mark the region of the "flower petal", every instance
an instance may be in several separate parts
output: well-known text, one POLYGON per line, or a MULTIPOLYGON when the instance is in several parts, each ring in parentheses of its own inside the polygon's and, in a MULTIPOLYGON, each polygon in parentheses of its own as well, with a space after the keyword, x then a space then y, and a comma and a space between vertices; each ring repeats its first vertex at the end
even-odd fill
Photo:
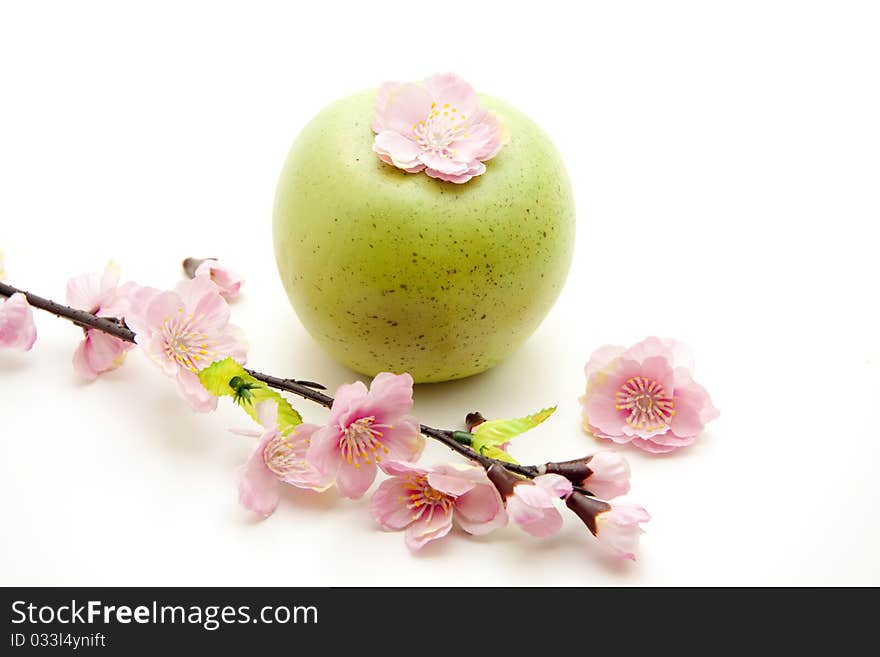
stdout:
POLYGON ((371 383, 366 402, 362 408, 367 415, 375 417, 377 423, 393 423, 404 415, 413 407, 413 377, 407 373, 397 375, 385 372, 376 375, 371 383))
POLYGON ((344 384, 339 386, 336 391, 334 400, 328 416, 328 425, 340 426, 347 426, 348 422, 348 417, 353 407, 366 399, 368 392, 366 385, 359 381, 351 384, 344 384))
POLYGON ((339 442, 341 435, 337 427, 328 425, 319 429, 312 434, 310 444, 306 454, 306 461, 327 479, 332 480, 336 478, 341 462, 341 454, 339 448, 339 442))
POLYGON ((199 325, 207 332, 227 326, 230 316, 230 309, 228 304, 223 298, 215 284, 207 277, 197 277, 197 278, 185 280, 178 284, 177 290, 184 302, 187 311, 196 317, 199 325))
POLYGON ((668 453, 673 451, 679 447, 675 446, 667 446, 659 444, 652 439, 644 439, 635 437, 631 439, 631 444, 636 447, 650 453, 659 454, 668 453))
POLYGON ((237 297, 244 281, 242 277, 222 263, 214 259, 205 259, 194 272, 195 277, 204 276, 216 285, 222 297, 228 301, 237 297))
POLYGON ((421 149, 414 141, 394 131, 383 131, 376 135, 372 147, 373 151, 385 162, 394 166, 410 172, 414 169, 420 169, 424 166, 419 159, 421 149))
POLYGON ((458 114, 470 115, 477 109, 478 99, 473 87, 456 74, 450 73, 432 75, 425 80, 425 87, 433 100, 441 108, 447 103, 456 109, 458 114))
POLYGON ((555 496, 551 492, 540 486, 525 482, 517 484, 514 489, 514 497, 518 498, 530 506, 536 509, 547 508, 553 508, 555 496))
POLYGON ((271 400, 266 400, 258 404, 255 410, 260 425, 266 429, 277 429, 278 419, 278 402, 271 400))
POLYGON ((363 496, 370 487, 375 479, 377 472, 377 468, 375 464, 371 462, 370 463, 360 462, 358 467, 353 463, 348 463, 343 461, 340 466, 336 478, 336 484, 340 494, 345 497, 357 499, 363 496))
POLYGON ((0 348, 27 351, 31 349, 36 339, 36 331, 31 308, 24 294, 16 293, 5 300, 0 299, 0 348))
POLYGON ((275 510, 279 501, 278 480, 265 464, 262 453, 264 444, 262 440, 258 447, 253 453, 245 465, 240 469, 238 489, 240 503, 250 510, 264 517, 268 516, 275 510))
POLYGON ((427 90, 422 86, 410 83, 387 83, 382 86, 377 94, 373 128, 375 132, 388 131, 393 131, 403 135, 412 134, 413 126, 427 117, 431 109, 431 98, 427 90))
POLYGON ((401 461, 417 461, 425 446, 425 438, 420 432, 420 424, 414 417, 404 416, 396 421, 391 427, 381 429, 383 434, 381 440, 384 447, 388 449, 388 454, 386 458, 401 461))
POLYGON ((567 497, 572 491, 572 483, 566 478, 557 474, 546 474, 533 478, 534 485, 548 492, 552 497, 557 498, 567 497))
POLYGON ((604 450, 592 455, 587 465, 592 472, 584 484, 592 494, 603 500, 609 500, 627 493, 630 488, 630 466, 624 457, 611 450, 604 450))
POLYGON ((434 172, 451 176, 458 176, 467 174, 470 168, 468 162, 440 156, 429 152, 424 152, 419 155, 419 160, 426 165, 427 169, 434 172))
POLYGON ((409 499, 407 482, 402 477, 392 477, 382 482, 373 494, 371 500, 371 513, 378 523, 386 530, 400 530, 409 525, 414 519, 413 511, 406 506, 409 499))
POLYGON ((706 422, 716 418, 719 413, 712 403, 707 391, 698 383, 691 381, 688 385, 675 390, 675 407, 676 413, 669 424, 673 434, 680 438, 696 437, 701 433, 706 422))
POLYGON ((463 495, 457 498, 454 503, 455 517, 460 526, 469 533, 476 535, 485 534, 497 528, 505 526, 508 520, 504 505, 498 492, 494 485, 478 485, 463 495))
POLYGON ((90 329, 74 354, 73 362, 75 370, 87 380, 93 380, 100 374, 114 369, 121 365, 127 351, 135 346, 95 329, 90 329))
POLYGON ((383 460, 378 464, 382 471, 391 476, 422 475, 426 475, 428 471, 409 462, 396 460, 383 460))
POLYGON ((641 363, 648 358, 656 357, 660 357, 672 364, 672 353, 669 347, 657 337, 651 336, 637 343, 628 349, 624 355, 624 357, 641 363))
POLYGON ((177 372, 178 387, 182 395, 190 404, 194 411, 199 412, 209 412, 215 410, 217 406, 218 399, 207 390, 204 387, 195 373, 187 369, 180 367, 177 372))
POLYGON ((469 163, 467 172, 460 174, 450 174, 430 168, 426 168, 425 172, 427 176, 450 182, 460 184, 466 183, 474 177, 485 173, 486 169, 485 165, 480 162, 469 163))
POLYGON ((593 352, 589 360, 585 366, 585 376, 588 382, 594 374, 604 371, 610 367, 614 361, 620 357, 625 351, 625 347, 614 345, 604 345, 593 352))
POLYGON ((596 535, 600 542, 611 548, 621 558, 635 560, 635 553, 638 546, 639 536, 644 532, 638 523, 650 521, 650 516, 646 510, 639 506, 628 504, 613 505, 609 511, 599 514, 596 518, 597 531, 596 535))
POLYGON ((453 475, 440 474, 435 472, 430 472, 427 476, 427 480, 429 485, 436 490, 454 496, 462 495, 474 488, 475 484, 465 479, 456 477, 453 475))
POLYGON ((448 534, 452 527, 453 509, 439 506, 432 506, 431 508, 423 512, 421 516, 410 524, 405 533, 406 544, 413 550, 421 549, 426 543, 443 537, 448 534))
POLYGON ((66 304, 72 307, 89 312, 92 312, 100 306, 100 276, 95 273, 87 273, 72 278, 67 282, 66 291, 66 304))
POLYGON ((537 537, 548 537, 558 532, 563 524, 562 516, 555 507, 547 508, 536 508, 528 504, 519 497, 515 495, 508 500, 507 509, 510 516, 525 532, 537 537))

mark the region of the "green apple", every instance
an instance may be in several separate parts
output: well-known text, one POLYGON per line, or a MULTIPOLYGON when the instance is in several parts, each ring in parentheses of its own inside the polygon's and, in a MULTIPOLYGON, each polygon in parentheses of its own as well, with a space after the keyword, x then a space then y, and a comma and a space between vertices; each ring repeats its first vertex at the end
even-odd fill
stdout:
POLYGON ((277 189, 274 210, 274 244, 278 268, 290 301, 309 334, 338 361, 363 374, 373 375, 381 371, 409 372, 417 382, 445 381, 477 374, 498 364, 529 337, 549 311, 563 286, 571 262, 575 230, 574 202, 565 168, 553 144, 534 122, 507 104, 483 95, 480 102, 498 115, 510 134, 510 142, 487 164, 487 171, 464 184, 444 182, 420 173, 412 175, 380 161, 371 149, 374 135, 371 129, 375 91, 367 91, 339 101, 323 109, 301 132, 288 155, 277 189))

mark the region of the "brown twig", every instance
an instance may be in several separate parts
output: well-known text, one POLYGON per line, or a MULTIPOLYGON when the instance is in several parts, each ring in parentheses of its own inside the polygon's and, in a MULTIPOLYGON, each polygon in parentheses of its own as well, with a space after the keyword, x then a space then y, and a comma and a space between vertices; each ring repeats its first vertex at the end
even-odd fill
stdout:
MULTIPOLYGON (((123 321, 113 318, 98 317, 90 313, 64 305, 7 284, 0 282, 0 296, 8 297, 18 293, 23 294, 32 307, 45 311, 72 322, 79 327, 98 330, 130 343, 136 343, 136 335, 123 321)), ((422 434, 436 440, 468 459, 479 464, 487 470, 493 465, 499 465, 512 472, 528 478, 533 478, 540 473, 537 467, 510 463, 489 457, 479 453, 456 439, 455 435, 463 432, 435 428, 422 424, 420 428, 422 434)), ((332 406, 334 399, 320 390, 323 386, 314 382, 272 376, 252 369, 246 369, 249 374, 273 388, 291 393, 328 408, 332 406)))

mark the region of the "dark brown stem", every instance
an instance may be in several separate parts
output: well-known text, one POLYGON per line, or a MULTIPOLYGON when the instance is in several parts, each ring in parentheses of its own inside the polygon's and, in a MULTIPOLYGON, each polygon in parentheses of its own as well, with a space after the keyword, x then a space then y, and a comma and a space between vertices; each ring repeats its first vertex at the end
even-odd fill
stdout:
POLYGON ((0 282, 0 296, 9 297, 16 293, 20 293, 24 295, 31 306, 51 313, 61 318, 66 319, 83 328, 93 328, 109 334, 127 342, 135 343, 135 334, 122 322, 114 318, 98 317, 90 313, 63 305, 31 293, 0 282))
MULTIPOLYGON (((135 343, 135 334, 124 323, 114 318, 103 318, 84 311, 60 304, 31 293, 0 282, 0 296, 8 297, 19 292, 25 296, 32 307, 49 312, 81 327, 99 330, 127 342, 135 343)), ((537 467, 507 463, 480 454, 469 447, 458 442, 453 436, 453 431, 421 425, 421 433, 443 444, 452 450, 487 469, 494 464, 525 477, 532 478, 539 474, 537 467)), ((328 408, 333 405, 333 398, 317 389, 322 386, 313 382, 277 377, 254 370, 246 369, 250 375, 271 387, 294 394, 328 408)))

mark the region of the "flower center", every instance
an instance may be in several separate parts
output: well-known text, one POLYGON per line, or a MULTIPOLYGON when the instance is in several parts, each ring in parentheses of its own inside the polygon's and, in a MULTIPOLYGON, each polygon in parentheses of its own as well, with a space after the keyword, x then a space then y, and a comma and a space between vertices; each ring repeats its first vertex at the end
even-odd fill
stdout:
POLYGON ((626 420, 627 424, 637 429, 652 431, 664 428, 675 414, 674 403, 674 398, 668 394, 663 386, 655 380, 650 378, 638 376, 627 380, 616 393, 616 410, 629 412, 626 420))
POLYGON ((292 473, 304 472, 309 469, 305 457, 309 443, 308 439, 295 442, 290 441, 295 433, 288 436, 277 435, 266 443, 263 453, 265 465, 277 476, 284 478, 292 473))
MULTIPOLYGON (((438 507, 444 512, 453 506, 454 497, 430 487, 426 476, 407 475, 405 479, 408 497, 407 508, 414 511, 413 519, 417 519, 426 512, 433 514, 438 507)), ((400 500, 405 501, 406 497, 400 500)))
POLYGON ((359 468, 361 459, 368 464, 372 462, 370 456, 374 458, 376 463, 381 462, 381 455, 377 452, 388 454, 389 450, 384 446, 381 440, 383 434, 378 427, 391 427, 381 424, 375 424, 375 417, 370 416, 356 420, 345 428, 339 445, 343 457, 349 464, 354 463, 355 468, 359 468))
POLYGON ((198 330, 197 319, 193 315, 183 316, 183 309, 179 308, 177 317, 166 317, 162 323, 163 351, 167 357, 181 366, 193 372, 197 372, 218 356, 217 351, 211 351, 212 345, 208 335, 198 330))
POLYGON ((458 113, 458 109, 447 103, 438 108, 435 101, 428 118, 412 126, 416 142, 422 150, 439 157, 446 158, 454 157, 455 151, 452 147, 455 141, 467 137, 466 116, 458 113))

